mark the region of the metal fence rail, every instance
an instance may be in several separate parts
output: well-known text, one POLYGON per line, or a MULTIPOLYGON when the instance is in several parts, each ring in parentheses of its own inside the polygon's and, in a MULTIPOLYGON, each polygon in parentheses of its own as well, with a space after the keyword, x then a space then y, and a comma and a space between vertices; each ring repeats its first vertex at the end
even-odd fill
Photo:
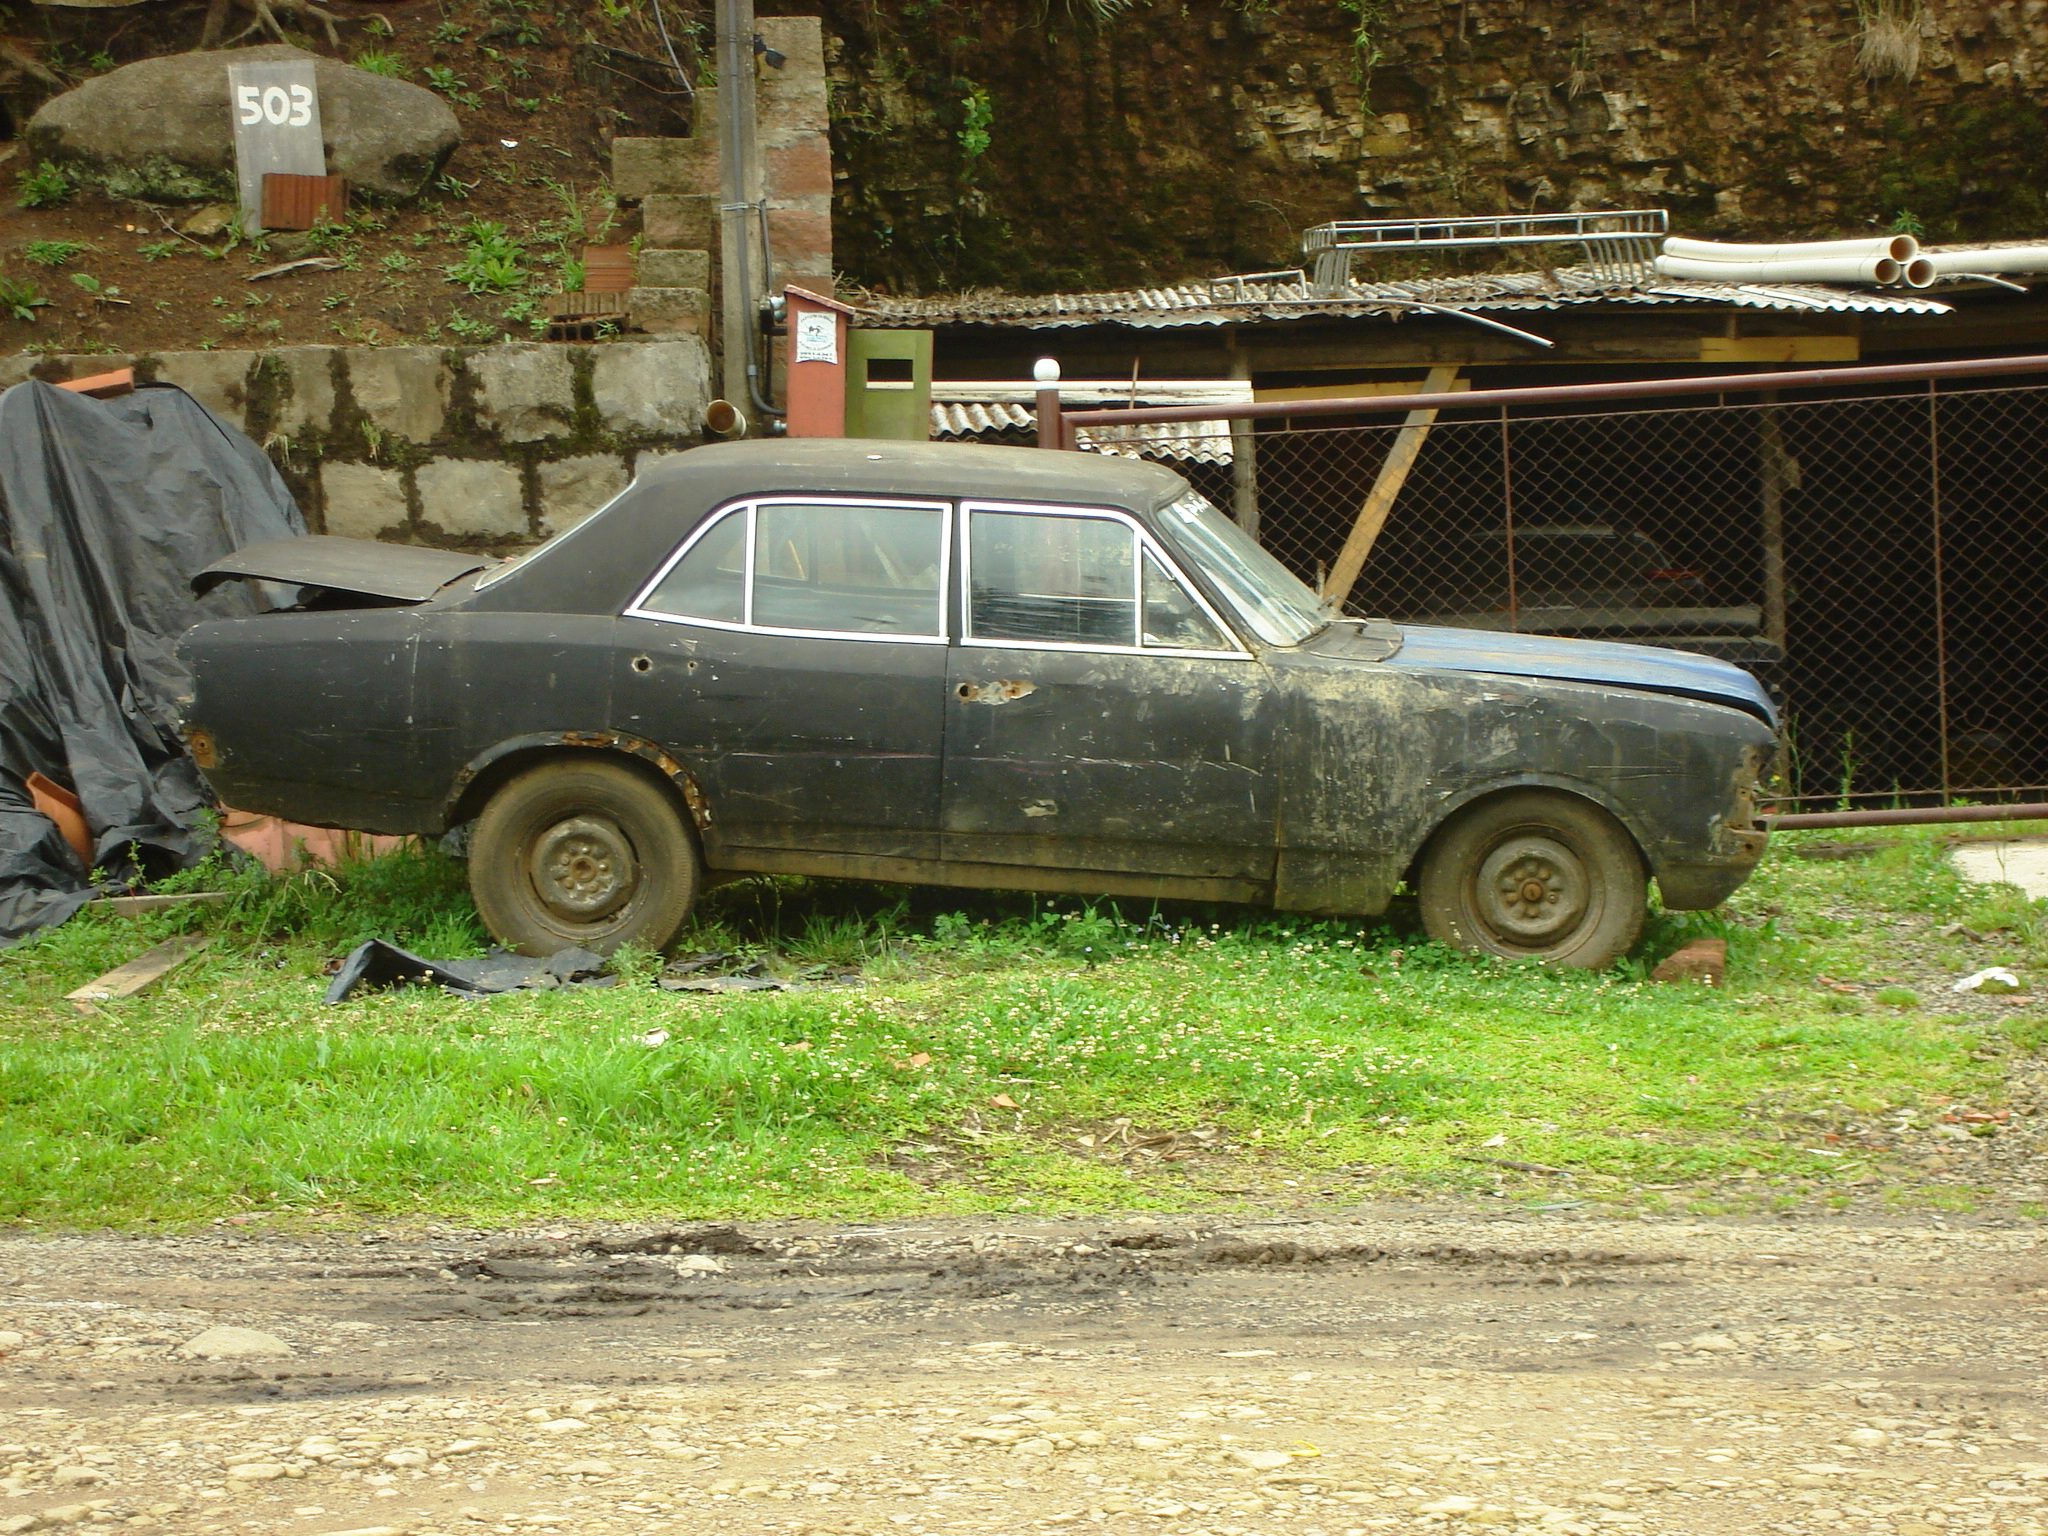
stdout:
MULTIPOLYGON (((1233 462, 1201 469, 1202 488, 1293 569, 1355 613, 1500 630, 1618 639, 1702 651, 1751 667, 1785 708, 1790 812, 2048 798, 2048 606, 2048 358, 1656 382, 1197 410, 1232 421, 1233 462)), ((1144 451, 1145 424, 1177 420, 1181 411, 1070 412, 1062 427, 1117 424, 1127 451, 1144 451)))

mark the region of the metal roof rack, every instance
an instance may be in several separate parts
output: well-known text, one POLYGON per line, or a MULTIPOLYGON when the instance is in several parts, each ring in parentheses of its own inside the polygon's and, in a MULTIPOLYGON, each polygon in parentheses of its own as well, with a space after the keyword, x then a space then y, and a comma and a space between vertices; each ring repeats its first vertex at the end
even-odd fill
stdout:
POLYGON ((1641 285, 1654 279, 1653 263, 1668 227, 1668 213, 1660 208, 1617 211, 1363 221, 1338 221, 1310 228, 1303 235, 1303 254, 1312 271, 1311 290, 1322 297, 1343 294, 1350 281, 1352 256, 1362 252, 1438 250, 1504 250, 1526 246, 1576 245, 1585 264, 1605 279, 1641 285))

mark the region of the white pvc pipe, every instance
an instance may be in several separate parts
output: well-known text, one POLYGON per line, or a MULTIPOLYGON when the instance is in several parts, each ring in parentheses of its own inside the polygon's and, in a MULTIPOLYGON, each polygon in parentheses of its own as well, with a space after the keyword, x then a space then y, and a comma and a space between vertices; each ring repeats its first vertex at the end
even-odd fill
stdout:
POLYGON ((1929 263, 1934 274, 1963 273, 2029 273, 2048 272, 2048 244, 1996 248, 1981 248, 1928 251, 1921 258, 1929 263))
POLYGON ((1729 282, 1845 282, 1885 285, 1898 282, 1904 272, 1899 261, 1884 255, 1819 257, 1744 261, 1700 260, 1664 255, 1655 259, 1656 274, 1667 278, 1729 282))
POLYGON ((1711 242, 1679 237, 1666 238, 1663 249, 1665 255, 1693 260, 1731 262, 1758 262, 1848 257, 1882 256, 1903 264, 1913 259, 1920 247, 1913 236, 1902 234, 1893 236, 1778 244, 1752 244, 1711 242))
POLYGON ((1917 256, 1913 259, 1903 264, 1901 271, 1903 280, 1911 288, 1925 288, 1932 285, 1937 275, 1937 270, 1934 264, 1928 257, 1917 256))

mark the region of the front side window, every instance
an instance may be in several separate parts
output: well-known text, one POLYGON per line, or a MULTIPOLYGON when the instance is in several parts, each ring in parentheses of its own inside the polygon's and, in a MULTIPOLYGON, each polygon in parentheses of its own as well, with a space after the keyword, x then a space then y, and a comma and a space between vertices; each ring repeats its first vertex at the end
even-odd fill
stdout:
POLYGON ((789 632, 942 640, 947 514, 942 506, 780 501, 731 508, 696 537, 632 608, 635 613, 789 632))
POLYGON ((969 639, 1134 647, 1137 638, 1136 533, 1132 527, 1115 518, 974 509, 969 515, 969 639))
POLYGON ((1143 556, 1142 620, 1142 642, 1146 647, 1186 650, 1226 650, 1234 649, 1215 623, 1178 579, 1164 567, 1157 554, 1148 549, 1143 556))
POLYGON ((1211 582, 1247 627, 1268 645, 1297 645, 1330 622, 1317 597, 1259 544, 1194 491, 1189 491, 1163 510, 1158 521, 1170 544, 1211 582))
POLYGON ((1231 652, 1239 649, 1220 621, 1172 567, 1171 560, 1136 525, 1121 517, 1078 512, 973 508, 968 513, 967 640, 1053 645, 1231 652))

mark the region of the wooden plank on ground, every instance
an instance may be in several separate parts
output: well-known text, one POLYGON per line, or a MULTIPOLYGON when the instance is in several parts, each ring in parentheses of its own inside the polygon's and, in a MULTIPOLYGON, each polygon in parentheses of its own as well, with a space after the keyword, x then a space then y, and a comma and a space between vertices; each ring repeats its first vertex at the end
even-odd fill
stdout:
POLYGON ((66 995, 81 1012, 93 1012, 96 1004, 135 995, 208 946, 212 940, 200 935, 183 935, 165 941, 66 995))
MULTIPOLYGON (((1325 583, 1324 597, 1341 612, 1420 452, 1438 413, 1434 407, 1409 411, 1395 438, 1325 583)), ((1454 364, 1432 367, 1418 393, 1448 393, 1455 387, 1459 369, 1454 364)))
POLYGON ((88 910, 108 912, 117 915, 132 915, 177 906, 218 904, 230 900, 232 892, 190 892, 170 894, 153 894, 100 898, 88 904, 88 910))

